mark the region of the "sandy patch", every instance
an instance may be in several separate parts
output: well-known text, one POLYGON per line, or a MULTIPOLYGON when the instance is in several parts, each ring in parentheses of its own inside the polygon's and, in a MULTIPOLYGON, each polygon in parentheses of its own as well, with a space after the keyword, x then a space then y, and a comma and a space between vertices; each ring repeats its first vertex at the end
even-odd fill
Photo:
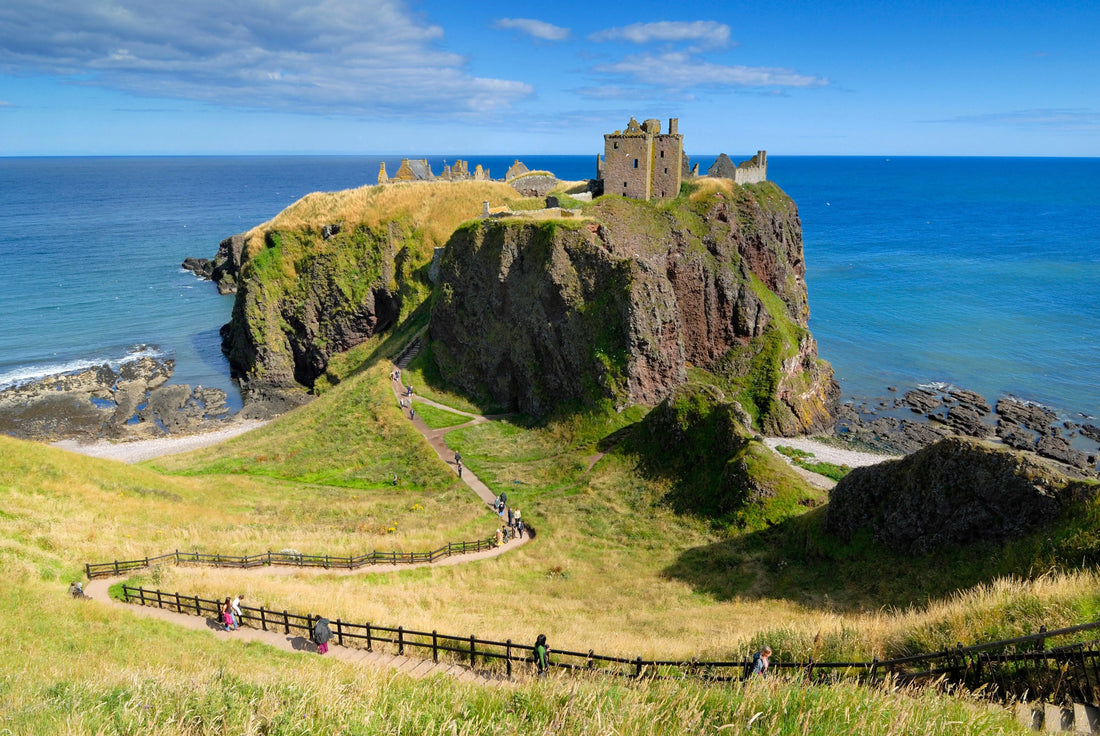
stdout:
POLYGON ((779 445, 790 447, 812 453, 818 461, 851 467, 860 467, 878 464, 884 461, 898 458, 902 455, 891 455, 857 451, 848 449, 838 448, 822 442, 807 438, 765 438, 765 443, 774 450, 779 445))
POLYGON ((112 442, 104 439, 86 443, 75 440, 62 440, 50 444, 55 447, 90 456, 117 460, 127 463, 135 463, 161 456, 186 452, 216 444, 264 425, 266 421, 256 420, 242 420, 225 428, 199 434, 167 437, 126 442, 112 442))

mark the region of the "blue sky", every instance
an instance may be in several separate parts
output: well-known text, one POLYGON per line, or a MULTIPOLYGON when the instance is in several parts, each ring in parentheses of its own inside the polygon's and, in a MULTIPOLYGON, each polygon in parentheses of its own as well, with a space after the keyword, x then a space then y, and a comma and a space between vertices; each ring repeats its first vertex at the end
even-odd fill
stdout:
POLYGON ((594 154, 602 150, 602 134, 625 126, 628 119, 679 117, 688 153, 747 155, 762 147, 774 155, 1021 155, 1100 156, 1100 2, 1085 2, 747 2, 531 3, 375 0, 12 0, 0 5, 0 155, 201 154, 297 153, 413 155, 442 154, 594 154))

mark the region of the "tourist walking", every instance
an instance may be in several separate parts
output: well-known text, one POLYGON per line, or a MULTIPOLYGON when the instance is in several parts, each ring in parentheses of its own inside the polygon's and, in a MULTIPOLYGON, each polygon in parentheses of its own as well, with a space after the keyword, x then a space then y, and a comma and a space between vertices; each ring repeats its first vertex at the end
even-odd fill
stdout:
POLYGON ((501 547, 503 543, 503 532, 502 528, 496 528, 496 547, 501 547))
POLYGON ((230 597, 226 597, 221 609, 222 620, 225 626, 226 631, 236 630, 238 628, 234 621, 233 616, 230 597))
POLYGON ((244 598, 244 594, 238 594, 231 602, 231 613, 235 627, 236 628, 240 627, 242 619, 242 615, 240 607, 241 600, 244 598))
POLYGON ((522 519, 520 510, 516 509, 514 513, 514 517, 517 530, 519 537, 523 536, 525 528, 522 519))
POLYGON ((323 617, 318 616, 313 628, 313 639, 317 646, 318 654, 323 655, 328 652, 328 643, 332 637, 329 620, 323 617))
POLYGON ((546 636, 543 634, 539 634, 536 640, 533 650, 534 660, 537 672, 537 677, 542 678, 546 677, 548 673, 549 662, 548 657, 549 651, 546 642, 546 636))
POLYGON ((766 678, 770 662, 769 659, 772 654, 772 650, 769 646, 765 645, 758 651, 753 654, 751 674, 753 676, 758 675, 766 678))

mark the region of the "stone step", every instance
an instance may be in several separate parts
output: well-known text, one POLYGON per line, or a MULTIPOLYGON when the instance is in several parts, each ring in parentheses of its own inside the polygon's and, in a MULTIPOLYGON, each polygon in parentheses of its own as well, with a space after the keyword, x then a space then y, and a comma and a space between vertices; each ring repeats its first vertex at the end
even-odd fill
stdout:
POLYGON ((406 368, 411 361, 418 355, 422 348, 422 343, 419 337, 406 347, 399 356, 395 363, 398 367, 402 369, 406 368))
POLYGON ((1014 708, 1016 719, 1027 728, 1045 733, 1100 734, 1100 709, 1087 704, 1075 703, 1071 706, 1060 706, 1047 703, 1017 703, 1014 708))

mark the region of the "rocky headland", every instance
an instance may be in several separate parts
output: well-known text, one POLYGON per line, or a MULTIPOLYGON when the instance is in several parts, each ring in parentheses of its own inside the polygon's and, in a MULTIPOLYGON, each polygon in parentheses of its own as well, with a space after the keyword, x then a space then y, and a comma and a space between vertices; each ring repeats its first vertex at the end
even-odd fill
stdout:
POLYGON ((117 369, 108 364, 39 378, 0 390, 0 432, 20 438, 42 440, 77 439, 83 440, 100 439, 132 440, 198 432, 224 425, 229 413, 224 390, 167 383, 174 370, 174 360, 147 356, 121 363, 117 369))
POLYGON ((366 188, 331 195, 327 208, 307 197, 271 222, 223 241, 214 260, 194 259, 184 265, 236 295, 232 321, 222 329, 224 347, 251 417, 277 413, 302 402, 325 376, 330 357, 384 331, 434 295, 430 330, 433 356, 446 379, 471 393, 536 416, 588 401, 655 405, 687 380, 689 367, 707 371, 746 407, 766 433, 791 435, 831 427, 838 388, 809 331, 800 222, 795 204, 770 182, 746 188, 711 180, 689 197, 659 204, 606 196, 567 218, 513 216, 478 218, 488 201, 494 212, 519 199, 516 189, 491 182, 458 182, 366 188))
POLYGON ((434 357, 445 378, 469 392, 536 416, 601 400, 618 405, 659 403, 687 380, 689 368, 702 369, 746 406, 764 432, 789 436, 833 426, 831 408, 839 392, 829 365, 818 359, 816 345, 807 328, 808 313, 800 223, 795 204, 772 183, 745 187, 704 186, 689 197, 660 204, 605 196, 584 209, 582 220, 529 221, 521 218, 475 221, 456 231, 442 257, 430 328, 434 357))

